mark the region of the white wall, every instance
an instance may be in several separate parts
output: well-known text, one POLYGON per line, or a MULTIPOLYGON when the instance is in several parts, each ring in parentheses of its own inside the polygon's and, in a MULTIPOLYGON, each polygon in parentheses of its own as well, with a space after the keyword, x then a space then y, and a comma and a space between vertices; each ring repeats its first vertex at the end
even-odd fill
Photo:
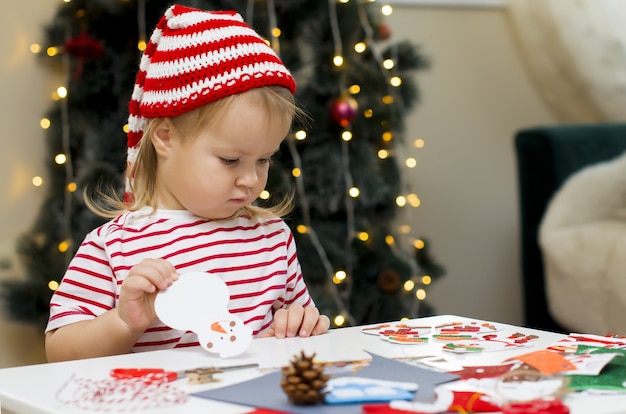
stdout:
MULTIPOLYGON (((19 2, 5 2, 0 17, 0 49, 4 53, 0 63, 0 124, 2 128, 3 149, 0 153, 0 188, 2 192, 0 199, 0 261, 5 265, 0 268, 0 281, 20 273, 19 263, 15 258, 16 238, 30 229, 40 206, 45 189, 33 187, 31 180, 33 176, 44 174, 43 161, 46 154, 45 136, 38 124, 49 105, 49 98, 54 89, 52 77, 29 50, 30 44, 43 39, 42 25, 51 19, 58 3, 47 0, 24 0, 19 2)), ((4 367, 44 361, 42 341, 43 334, 28 326, 16 324, 6 320, 0 311, 0 367, 4 367)))
POLYGON ((557 123, 538 96, 525 71, 510 29, 505 9, 465 9, 398 6, 389 21, 396 38, 413 40, 422 46, 422 51, 431 57, 432 69, 418 74, 417 79, 422 92, 422 104, 412 113, 407 125, 407 141, 420 137, 425 140, 425 148, 408 150, 418 159, 418 167, 408 173, 412 187, 421 199, 421 205, 413 215, 413 227, 416 234, 430 239, 432 252, 447 271, 447 275, 433 284, 428 293, 428 300, 440 314, 456 314, 515 324, 523 323, 519 252, 519 230, 516 164, 513 147, 513 135, 521 128, 539 124, 557 123))
MULTIPOLYGON (((520 286, 518 200, 512 137, 516 130, 526 126, 556 122, 538 97, 525 72, 502 9, 432 8, 397 5, 389 23, 397 39, 407 38, 419 44, 432 61, 432 69, 418 75, 423 102, 411 115, 407 128, 409 140, 419 137, 426 139, 426 145, 422 150, 406 149, 418 159, 418 167, 406 174, 423 203, 413 214, 412 223, 418 234, 430 239, 434 255, 447 268, 447 275, 431 287, 428 299, 439 313, 451 313, 511 323, 522 323, 520 286)), ((15 239, 30 228, 38 211, 45 188, 34 188, 30 182, 33 175, 43 174, 43 160, 48 155, 38 121, 50 104, 49 96, 56 86, 54 77, 46 71, 28 51, 30 43, 43 40, 42 25, 51 20, 59 3, 48 0, 23 0, 7 3, 0 17, 0 44, 6 55, 0 63, 0 116, 4 137, 4 151, 0 152, 0 181, 4 194, 0 201, 2 226, 0 236, 0 259, 14 256, 15 239)), ((0 313, 0 367, 43 362, 42 334, 29 328, 9 322, 0 313)), ((0 278, 13 273, 0 270, 0 278)))

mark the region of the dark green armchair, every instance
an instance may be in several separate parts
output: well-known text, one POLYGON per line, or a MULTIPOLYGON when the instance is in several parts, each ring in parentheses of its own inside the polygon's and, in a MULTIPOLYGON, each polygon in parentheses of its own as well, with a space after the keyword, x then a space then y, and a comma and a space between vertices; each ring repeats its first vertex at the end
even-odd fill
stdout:
POLYGON ((626 124, 615 123, 535 127, 519 131, 514 138, 517 165, 520 209, 521 265, 523 284, 524 323, 527 327, 559 332, 569 331, 556 322, 550 312, 545 293, 543 260, 538 241, 538 229, 547 205, 552 196, 569 176, 586 166, 614 158, 626 151, 626 124))

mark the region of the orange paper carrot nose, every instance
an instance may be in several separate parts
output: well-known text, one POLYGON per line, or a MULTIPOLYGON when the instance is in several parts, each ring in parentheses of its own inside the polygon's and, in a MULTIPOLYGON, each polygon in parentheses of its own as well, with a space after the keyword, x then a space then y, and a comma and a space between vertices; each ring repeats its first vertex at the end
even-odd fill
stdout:
POLYGON ((226 332, 220 323, 222 321, 215 321, 211 326, 211 330, 216 331, 222 333, 226 333, 226 332))

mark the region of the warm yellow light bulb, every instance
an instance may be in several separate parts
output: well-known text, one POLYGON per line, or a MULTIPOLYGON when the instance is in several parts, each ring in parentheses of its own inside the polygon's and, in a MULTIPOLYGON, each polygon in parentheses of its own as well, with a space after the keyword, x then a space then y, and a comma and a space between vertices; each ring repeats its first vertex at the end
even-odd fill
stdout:
POLYGON ((405 196, 404 196, 401 195, 396 197, 396 203, 399 207, 403 207, 405 206, 407 201, 405 196))
POLYGON ((391 59, 385 59, 383 62, 383 66, 384 68, 389 70, 393 68, 395 65, 394 61, 391 59))
POLYGON ((296 227, 296 231, 301 234, 305 234, 308 233, 308 227, 306 225, 302 224, 301 224, 296 227))
POLYGON ((77 184, 74 182, 69 182, 66 187, 68 192, 72 193, 76 191, 77 189, 77 184))
POLYGON ((391 132, 387 131, 382 134, 382 140, 386 142, 390 142, 393 138, 393 134, 391 132))
POLYGON ((354 48, 355 52, 360 53, 364 53, 367 48, 366 44, 363 42, 359 42, 355 44, 354 48))
POLYGON ((268 200, 270 197, 270 192, 268 190, 264 190, 259 194, 259 198, 263 200, 268 200))
POLYGON ((355 198, 359 197, 360 193, 360 192, 359 188, 355 187, 351 187, 348 191, 348 195, 349 193, 350 197, 355 198))
POLYGON ((53 291, 56 291, 58 288, 59 287, 59 283, 57 282, 58 281, 52 280, 48 282, 48 288, 53 291))
POLYGON ((342 140, 346 142, 350 141, 352 138, 352 132, 347 130, 344 130, 341 135, 342 140))
POLYGON ((392 6, 388 5, 383 5, 381 9, 381 13, 386 16, 390 16, 393 12, 393 10, 392 6))
POLYGON ((409 292, 413 290, 415 286, 415 284, 413 280, 407 280, 403 285, 403 289, 407 292, 409 292))
POLYGON ((272 29, 272 36, 276 37, 274 38, 280 37, 282 32, 281 31, 278 27, 276 27, 272 29))
POLYGON ((417 164, 417 162, 415 158, 410 157, 405 160, 405 165, 409 168, 415 168, 417 164))
POLYGON ((67 158, 65 154, 60 153, 60 154, 55 155, 54 159, 56 163, 60 165, 64 164, 67 160, 67 158))
POLYGON ((413 193, 407 195, 407 200, 409 204, 413 207, 419 207, 421 203, 421 201, 417 195, 413 193))
POLYGON ((402 81, 400 77, 396 76, 392 77, 391 77, 390 81, 390 85, 395 87, 399 87, 402 83, 402 81))
POLYGON ((348 90, 350 94, 354 95, 358 94, 361 90, 361 87, 358 85, 356 84, 349 86, 348 90))
POLYGON ((426 297, 426 291, 423 289, 417 289, 415 293, 416 298, 421 301, 425 299, 426 297))
POLYGON ((342 315, 337 315, 333 320, 334 325, 338 327, 340 327, 344 325, 345 323, 345 317, 342 315))
POLYGON ((33 43, 32 45, 31 43, 30 49, 31 53, 38 54, 36 53, 40 53, 41 49, 41 46, 39 44, 35 43, 33 43))
POLYGON ((333 64, 337 67, 339 67, 343 65, 344 61, 343 57, 339 55, 335 55, 333 58, 333 64))
POLYGON ((138 50, 144 52, 147 46, 147 44, 145 40, 140 40, 137 45, 138 50))
POLYGON ((301 141, 306 139, 307 135, 306 131, 302 130, 299 130, 294 133, 294 135, 295 139, 301 141))
POLYGON ((51 125, 51 121, 47 118, 42 118, 40 121, 40 127, 43 129, 48 129, 51 125))
POLYGON ((338 270, 335 274, 334 277, 339 280, 344 281, 347 277, 347 276, 346 272, 342 270, 338 270))
POLYGON ((378 151, 378 157, 381 159, 385 159, 389 157, 389 153, 386 149, 382 149, 378 151))
POLYGON ((422 282, 424 285, 428 285, 431 284, 432 280, 431 276, 427 275, 424 275, 422 278, 422 282))
POLYGON ((369 240, 369 234, 366 232, 359 232, 358 235, 359 240, 363 241, 364 242, 368 240, 369 240))
POLYGON ((425 244, 423 240, 418 239, 413 242, 413 246, 417 249, 423 249, 425 246, 425 244))
POLYGON ((415 140, 413 144, 416 148, 423 148, 425 144, 424 140, 420 138, 419 138, 415 140))
POLYGON ((32 178, 32 183, 35 187, 39 187, 43 185, 43 178, 40 176, 36 176, 32 178))
POLYGON ((68 240, 64 240, 58 244, 58 250, 63 253, 67 251, 68 250, 70 246, 70 242, 68 240))
POLYGON ((391 235, 387 235, 385 238, 385 242, 390 246, 395 244, 395 238, 391 235))
POLYGON ((296 167, 292 169, 292 175, 295 177, 300 177, 301 175, 301 169, 296 167))

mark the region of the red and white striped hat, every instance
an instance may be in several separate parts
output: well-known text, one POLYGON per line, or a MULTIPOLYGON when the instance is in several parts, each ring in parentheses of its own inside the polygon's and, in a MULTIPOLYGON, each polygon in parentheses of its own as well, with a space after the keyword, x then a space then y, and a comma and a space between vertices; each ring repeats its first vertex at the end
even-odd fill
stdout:
POLYGON ((172 5, 166 12, 153 32, 142 57, 129 106, 128 166, 135 161, 146 118, 169 117, 177 116, 227 96, 264 86, 283 86, 295 94, 295 81, 278 56, 256 32, 244 22, 242 17, 234 11, 205 11, 180 5, 172 5))

